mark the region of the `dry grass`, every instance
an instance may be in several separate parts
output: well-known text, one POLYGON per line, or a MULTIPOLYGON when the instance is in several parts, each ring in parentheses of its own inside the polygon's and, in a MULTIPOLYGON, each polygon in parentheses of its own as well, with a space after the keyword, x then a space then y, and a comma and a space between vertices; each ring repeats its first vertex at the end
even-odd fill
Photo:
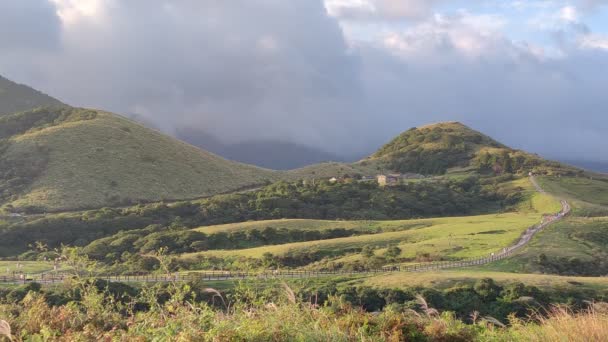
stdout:
POLYGON ((0 337, 5 337, 12 341, 13 337, 12 336, 11 327, 9 323, 3 320, 0 320, 0 337))
POLYGON ((574 342, 595 342, 608 341, 608 314, 603 307, 606 304, 595 304, 586 312, 576 314, 563 307, 557 307, 553 308, 548 316, 537 316, 533 318, 539 323, 535 324, 516 325, 513 329, 512 336, 516 339, 524 339, 527 341, 550 342, 559 342, 563 341, 574 342))

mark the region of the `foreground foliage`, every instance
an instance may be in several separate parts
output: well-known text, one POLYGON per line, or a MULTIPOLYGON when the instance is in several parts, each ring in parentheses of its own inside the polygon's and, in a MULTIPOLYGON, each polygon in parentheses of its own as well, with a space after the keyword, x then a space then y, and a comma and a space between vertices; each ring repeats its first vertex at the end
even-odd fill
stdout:
MULTIPOLYGON (((215 290, 201 286, 171 284, 165 287, 145 287, 135 296, 129 286, 75 280, 70 286, 72 290, 64 295, 46 294, 34 285, 13 292, 21 292, 19 297, 6 296, 0 307, 0 340, 27 341, 142 341, 147 340, 166 341, 230 341, 237 340, 260 341, 530 341, 599 341, 608 339, 608 315, 605 304, 594 304, 581 311, 575 312, 562 307, 555 307, 543 312, 538 311, 522 318, 513 312, 505 322, 473 311, 467 319, 459 319, 455 313, 447 311, 441 313, 421 296, 416 296, 412 307, 386 306, 383 311, 372 312, 352 304, 343 296, 329 296, 323 303, 313 296, 303 300, 287 285, 268 291, 240 284, 228 298, 215 290)), ((492 284, 480 284, 478 291, 492 293, 492 284)))

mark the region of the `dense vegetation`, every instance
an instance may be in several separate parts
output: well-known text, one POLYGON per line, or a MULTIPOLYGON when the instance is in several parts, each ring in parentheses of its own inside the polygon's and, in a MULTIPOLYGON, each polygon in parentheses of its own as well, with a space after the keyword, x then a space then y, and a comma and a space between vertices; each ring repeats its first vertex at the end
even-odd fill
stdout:
POLYGON ((38 107, 49 106, 65 106, 59 101, 31 88, 24 85, 17 84, 1 76, 0 77, 0 116, 17 112, 30 110, 38 107))
POLYGON ((500 187, 497 183, 498 179, 470 177, 461 179, 415 182, 394 187, 383 188, 374 183, 339 183, 319 182, 312 184, 279 182, 259 190, 245 193, 217 196, 203 200, 179 202, 169 205, 161 203, 145 204, 119 209, 106 208, 98 210, 67 214, 49 215, 40 218, 10 221, 0 226, 0 245, 5 256, 17 254, 26 251, 28 245, 40 241, 53 248, 61 244, 84 245, 94 240, 125 230, 142 229, 155 223, 165 227, 170 226, 192 228, 199 226, 253 220, 285 218, 340 219, 405 219, 423 217, 451 216, 500 211, 515 204, 522 198, 521 189, 500 187))
POLYGON ((412 172, 426 174, 444 174, 448 168, 468 166, 469 161, 480 146, 503 148, 503 145, 480 133, 474 131, 459 123, 443 123, 419 128, 413 128, 403 133, 377 151, 372 157, 385 159, 390 168, 403 172, 412 172))
POLYGON ((452 168, 473 168, 479 172, 500 174, 507 173, 526 173, 532 171, 539 173, 553 173, 557 172, 572 173, 577 171, 573 168, 567 167, 555 162, 546 161, 537 156, 511 149, 482 134, 456 122, 447 122, 408 130, 381 148, 364 163, 378 161, 384 164, 387 169, 424 174, 443 174, 452 168))
POLYGON ((516 341, 520 340, 537 341, 577 338, 581 340, 602 340, 607 337, 608 317, 604 303, 590 304, 590 300, 600 300, 604 297, 598 293, 545 291, 518 283, 502 286, 489 279, 480 280, 474 286, 456 287, 441 291, 420 288, 400 289, 375 289, 331 282, 317 285, 292 285, 241 283, 221 293, 201 283, 171 284, 139 288, 124 284, 76 279, 52 290, 31 284, 0 292, 0 320, 1 325, 0 336, 13 336, 18 340, 148 340, 197 340, 206 341, 229 340, 282 341, 300 340, 311 341, 352 341, 356 340, 385 341, 405 340, 412 341, 516 341), (549 305, 568 302, 572 311, 560 310, 549 305))

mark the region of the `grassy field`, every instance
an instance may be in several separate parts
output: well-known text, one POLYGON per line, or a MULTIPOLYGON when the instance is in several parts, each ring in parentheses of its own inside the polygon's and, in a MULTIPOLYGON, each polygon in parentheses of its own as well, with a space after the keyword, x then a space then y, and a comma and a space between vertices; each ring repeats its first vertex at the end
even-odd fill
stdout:
POLYGON ((104 112, 89 111, 96 114, 92 119, 64 122, 18 134, 10 139, 10 144, 3 157, 7 160, 21 160, 23 156, 31 156, 37 160, 47 160, 43 173, 35 178, 25 193, 12 203, 15 207, 36 206, 51 210, 62 210, 120 205, 131 202, 170 199, 194 198, 232 191, 242 188, 259 185, 266 181, 279 179, 279 173, 227 160, 142 126, 124 118, 104 112), (40 146, 47 147, 41 151, 40 146))
POLYGON ((258 258, 265 253, 280 255, 297 252, 317 252, 331 254, 344 254, 348 251, 355 251, 365 246, 372 246, 383 248, 389 245, 399 245, 403 251, 401 257, 412 258, 421 253, 428 253, 448 258, 465 258, 486 255, 509 245, 515 241, 525 229, 538 221, 538 214, 526 214, 510 213, 506 214, 480 216, 396 221, 369 221, 355 222, 292 220, 267 221, 255 224, 237 225, 226 225, 222 227, 200 228, 200 231, 210 230, 216 232, 228 229, 247 229, 247 227, 285 227, 311 229, 326 229, 330 227, 369 229, 374 232, 378 230, 400 230, 396 231, 326 240, 304 242, 239 250, 212 251, 183 255, 187 258, 195 255, 218 256, 242 256, 258 258))
POLYGON ((354 221, 334 220, 290 219, 282 219, 278 220, 267 220, 228 224, 197 228, 194 230, 210 234, 221 232, 229 232, 246 231, 255 229, 260 230, 269 227, 277 229, 302 230, 326 230, 339 228, 350 229, 355 229, 359 231, 364 231, 372 233, 393 230, 403 230, 428 226, 430 223, 426 220, 380 221, 354 221))
POLYGON ((266 253, 279 256, 307 253, 330 257, 333 262, 350 263, 360 261, 364 258, 360 253, 361 249, 366 246, 374 247, 376 256, 383 254, 388 246, 397 246, 402 250, 399 258, 414 261, 462 259, 485 256, 511 245, 518 239, 524 230, 538 222, 542 214, 558 212, 561 207, 558 201, 550 195, 533 192, 530 181, 521 178, 508 185, 525 188, 527 199, 518 207, 518 212, 477 216, 388 221, 334 221, 291 219, 248 222, 196 228, 197 231, 208 233, 231 232, 243 232, 255 229, 259 231, 269 227, 277 229, 312 230, 323 230, 341 228, 352 230, 364 235, 323 240, 290 243, 237 250, 217 250, 186 254, 180 257, 189 261, 197 257, 237 257, 260 258, 266 253))
POLYGON ((559 197, 570 201, 573 207, 575 215, 582 216, 608 216, 608 178, 604 177, 595 178, 585 177, 538 177, 539 183, 546 191, 559 197))
POLYGON ((396 273, 381 275, 356 281, 371 286, 385 288, 428 287, 438 289, 444 289, 463 284, 474 284, 477 280, 485 278, 492 278, 498 283, 502 285, 518 282, 543 288, 560 289, 608 289, 608 278, 604 277, 571 277, 551 275, 529 274, 521 274, 502 272, 487 271, 482 269, 473 268, 469 269, 450 270, 420 273, 396 273))
MULTIPOLYGON (((0 261, 0 277, 5 275, 9 275, 14 272, 19 273, 34 274, 46 272, 53 270, 53 262, 35 261, 0 261)), ((61 266, 58 270, 62 270, 61 266)))
POLYGON ((575 258, 584 263, 589 262, 598 257, 604 257, 601 253, 608 245, 608 218, 588 218, 573 217, 556 224, 541 232, 514 257, 492 264, 485 266, 485 269, 510 272, 537 272, 542 271, 537 260, 542 253, 552 260, 561 259, 571 260, 575 258))

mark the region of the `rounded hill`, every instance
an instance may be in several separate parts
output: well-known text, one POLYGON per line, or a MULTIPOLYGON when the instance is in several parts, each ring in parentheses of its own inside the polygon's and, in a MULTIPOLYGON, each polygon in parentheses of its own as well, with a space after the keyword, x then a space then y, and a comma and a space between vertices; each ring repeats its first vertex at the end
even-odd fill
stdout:
POLYGON ((37 211, 64 210, 124 205, 141 202, 202 197, 256 186, 275 180, 278 176, 277 172, 226 160, 217 156, 116 115, 105 112, 85 109, 59 108, 44 108, 0 117, 0 201, 12 211, 37 211))

